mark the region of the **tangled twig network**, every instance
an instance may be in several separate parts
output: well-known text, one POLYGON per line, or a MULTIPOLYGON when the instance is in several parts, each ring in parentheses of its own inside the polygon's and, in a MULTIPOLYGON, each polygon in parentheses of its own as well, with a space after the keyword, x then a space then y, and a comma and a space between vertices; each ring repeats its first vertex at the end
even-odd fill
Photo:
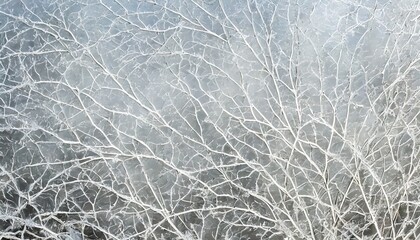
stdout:
POLYGON ((419 185, 420 57, 420 0, 237 0, 54 0, 50 1, 4 0, 0 2, 0 239, 7 239, 253 239, 418 239, 420 235, 419 185))

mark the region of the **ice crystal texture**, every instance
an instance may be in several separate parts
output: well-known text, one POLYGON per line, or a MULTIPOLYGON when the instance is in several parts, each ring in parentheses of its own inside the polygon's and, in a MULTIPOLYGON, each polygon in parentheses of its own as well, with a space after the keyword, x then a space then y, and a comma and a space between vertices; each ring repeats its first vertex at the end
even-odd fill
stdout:
POLYGON ((420 134, 420 0, 52 0, 1 0, 0 5, 0 239, 205 239, 418 239, 420 235, 420 134))

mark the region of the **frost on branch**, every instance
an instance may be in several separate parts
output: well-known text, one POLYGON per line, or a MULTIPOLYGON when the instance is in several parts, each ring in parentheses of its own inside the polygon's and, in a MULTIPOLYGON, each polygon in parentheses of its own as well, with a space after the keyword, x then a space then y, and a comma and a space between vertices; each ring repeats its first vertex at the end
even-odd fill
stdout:
POLYGON ((4 0, 0 4, 0 233, 2 239, 416 239, 420 236, 419 186, 420 54, 420 4, 414 0, 391 1, 385 0, 344 1, 264 0, 233 1, 211 0, 124 1, 120 0, 55 1, 4 0))

